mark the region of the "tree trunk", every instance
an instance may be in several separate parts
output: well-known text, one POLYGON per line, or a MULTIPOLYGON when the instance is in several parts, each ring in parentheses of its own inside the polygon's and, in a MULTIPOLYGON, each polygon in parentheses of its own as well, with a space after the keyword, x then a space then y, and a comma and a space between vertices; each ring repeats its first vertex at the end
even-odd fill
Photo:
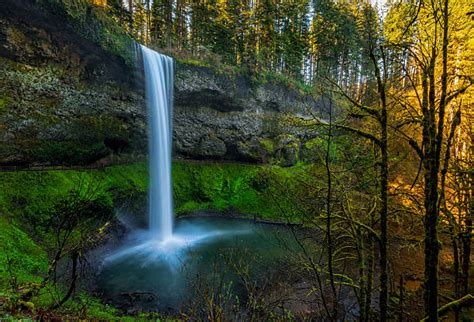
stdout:
MULTIPOLYGON (((462 235, 463 252, 462 261, 462 275, 463 291, 463 295, 468 294, 469 276, 470 259, 471 251, 472 229, 472 218, 470 218, 470 214, 468 214, 468 219, 466 219, 466 227, 464 232, 462 235)), ((473 202, 471 198, 471 207, 473 202)))
POLYGON ((331 212, 332 184, 332 180, 330 166, 330 154, 332 134, 332 101, 330 98, 329 107, 329 123, 328 134, 327 147, 325 159, 325 164, 327 175, 327 185, 328 183, 326 202, 326 235, 328 251, 328 269, 330 285, 332 292, 332 301, 333 305, 332 307, 333 313, 332 320, 337 322, 337 317, 338 313, 337 308, 338 304, 335 284, 333 264, 333 243, 332 239, 331 212))
POLYGON ((373 48, 370 50, 370 57, 372 61, 377 82, 377 86, 381 107, 381 111, 379 119, 380 129, 381 134, 380 141, 381 162, 380 175, 380 196, 381 200, 380 213, 380 300, 380 321, 387 321, 388 301, 388 281, 387 264, 388 260, 387 255, 388 235, 388 231, 387 227, 388 223, 388 135, 387 131, 388 121, 388 115, 387 100, 384 81, 385 77, 385 60, 383 48, 381 47, 381 53, 383 62, 384 74, 382 76, 373 48))
POLYGON ((434 121, 430 121, 430 111, 428 111, 424 118, 425 125, 423 131, 424 148, 425 152, 423 161, 425 174, 424 201, 425 214, 424 223, 425 234, 424 243, 425 265, 425 279, 424 283, 425 293, 424 297, 425 301, 425 312, 428 317, 428 321, 433 322, 438 321, 438 260, 439 256, 438 227, 438 215, 439 211, 438 204, 438 178, 439 170, 437 166, 434 138, 435 138, 434 121))
POLYGON ((380 300, 381 310, 381 321, 387 321, 388 299, 388 279, 387 266, 388 258, 387 260, 388 234, 387 228, 388 206, 388 196, 387 192, 388 188, 388 158, 387 135, 387 110, 385 105, 382 110, 382 114, 381 125, 382 129, 381 142, 381 154, 382 158, 381 163, 381 202, 380 219, 381 231, 380 238, 381 236, 380 245, 380 262, 381 274, 380 278, 381 288, 380 300))
MULTIPOLYGON (((435 86, 436 82, 435 73, 435 64, 437 55, 436 42, 432 47, 431 59, 426 74, 429 80, 428 87, 424 86, 424 94, 428 94, 428 104, 423 110, 423 132, 424 154, 425 186, 424 191, 425 200, 424 205, 426 213, 425 219, 425 309, 428 321, 433 322, 438 321, 438 275, 439 245, 438 238, 439 202, 439 195, 438 177, 440 168, 441 154, 443 139, 444 122, 446 106, 447 88, 448 30, 449 14, 448 10, 449 6, 449 0, 444 0, 441 10, 442 14, 443 39, 442 40, 442 61, 441 90, 438 110, 435 105, 436 103, 435 86), (438 113, 436 118, 436 109, 438 113)), ((435 34, 437 28, 437 24, 435 24, 435 34)), ((423 84, 426 85, 426 77, 423 84)))
POLYGON ((54 310, 60 308, 63 304, 67 302, 73 293, 76 287, 77 278, 78 276, 77 271, 77 267, 79 254, 75 251, 72 256, 72 264, 71 279, 71 283, 69 287, 68 291, 61 300, 53 305, 52 308, 54 310))
POLYGON ((130 16, 129 17, 129 33, 132 33, 133 31, 133 0, 129 0, 128 3, 130 16))

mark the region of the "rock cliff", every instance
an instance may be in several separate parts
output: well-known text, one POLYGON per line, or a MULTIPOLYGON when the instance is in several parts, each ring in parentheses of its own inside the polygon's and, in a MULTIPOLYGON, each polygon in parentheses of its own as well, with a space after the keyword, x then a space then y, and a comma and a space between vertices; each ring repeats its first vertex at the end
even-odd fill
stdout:
MULTIPOLYGON (((122 56, 112 53, 89 37, 82 36, 68 19, 46 6, 27 0, 3 0, 0 6, 0 165, 38 163, 61 164, 88 164, 115 155, 146 155, 147 143, 146 108, 139 59, 128 61, 122 56)), ((175 71, 174 156, 178 158, 227 160, 254 162, 278 161, 284 165, 294 164, 298 158, 305 155, 308 144, 317 135, 299 126, 314 116, 324 117, 324 105, 282 81, 260 81, 241 75, 219 73, 211 68, 177 62, 175 71)), ((126 48, 133 58, 133 45, 126 48)))

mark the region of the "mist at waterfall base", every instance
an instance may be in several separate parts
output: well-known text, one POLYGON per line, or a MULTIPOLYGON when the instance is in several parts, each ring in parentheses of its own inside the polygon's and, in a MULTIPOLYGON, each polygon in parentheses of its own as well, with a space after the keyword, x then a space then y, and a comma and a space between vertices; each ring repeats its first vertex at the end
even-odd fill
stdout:
POLYGON ((173 312, 184 310, 195 301, 202 300, 202 294, 215 292, 221 296, 228 291, 239 298, 240 303, 244 303, 247 294, 234 265, 248 265, 252 278, 257 284, 288 263, 289 253, 297 249, 288 230, 270 225, 262 224, 255 224, 251 221, 227 218, 207 217, 178 219, 175 224, 174 238, 187 241, 177 243, 171 242, 161 243, 149 238, 149 231, 136 231, 130 234, 122 245, 117 248, 106 258, 100 273, 99 287, 105 301, 128 312, 133 310, 173 312))
MULTIPOLYGON (((260 258, 252 263, 252 274, 257 278, 259 272, 265 271, 279 259, 284 260, 284 254, 280 244, 282 236, 289 234, 281 229, 276 230, 268 225, 256 225, 250 221, 216 218, 191 218, 178 220, 173 228, 173 215, 171 166, 173 83, 173 60, 141 45, 145 77, 149 120, 149 175, 150 179, 149 194, 149 230, 135 229, 118 245, 114 245, 112 250, 108 251, 103 261, 98 280, 100 288, 113 303, 123 306, 130 299, 120 297, 124 294, 147 294, 144 300, 139 302, 140 309, 149 310, 178 310, 195 295, 198 281, 211 285, 217 269, 222 276, 226 274, 226 281, 236 283, 238 279, 226 268, 231 253, 233 261, 239 261, 260 258)), ((233 291, 239 292, 235 286, 233 291)))

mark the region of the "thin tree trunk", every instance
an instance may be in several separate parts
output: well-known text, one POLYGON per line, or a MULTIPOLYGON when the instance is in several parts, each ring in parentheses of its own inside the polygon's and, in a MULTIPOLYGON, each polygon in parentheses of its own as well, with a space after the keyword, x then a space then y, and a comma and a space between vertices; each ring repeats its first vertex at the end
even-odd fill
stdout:
POLYGON ((381 78, 385 76, 385 59, 383 51, 383 47, 381 50, 383 61, 384 75, 382 76, 373 48, 370 52, 370 57, 374 66, 374 70, 377 81, 377 86, 380 100, 382 107, 379 120, 381 134, 380 143, 381 159, 380 182, 380 196, 381 200, 380 213, 380 284, 380 321, 387 321, 388 315, 388 281, 387 264, 388 260, 387 255, 388 233, 387 224, 388 226, 388 151, 388 135, 387 130, 388 116, 387 103, 384 79, 381 78))
POLYGON ((69 287, 68 291, 65 295, 59 302, 55 303, 52 307, 53 310, 56 309, 60 308, 62 305, 68 301, 75 289, 78 275, 77 272, 77 267, 79 254, 76 251, 72 256, 72 264, 71 279, 71 283, 69 287))
MULTIPOLYGON (((471 251, 472 229, 472 219, 469 212, 465 221, 466 228, 463 233, 461 238, 463 246, 462 265, 462 275, 463 291, 463 295, 468 294, 469 286, 468 288, 469 282, 469 275, 470 259, 471 251)), ((472 205, 473 201, 471 197, 470 205, 472 210, 472 205)))
MULTIPOLYGON (((460 295, 459 263, 459 253, 458 236, 457 231, 454 227, 457 225, 455 217, 448 211, 446 203, 445 193, 446 177, 448 172, 450 161, 451 153, 451 148, 457 126, 461 123, 461 113, 459 109, 455 115, 451 124, 450 133, 447 140, 447 147, 446 147, 443 165, 443 169, 441 171, 440 198, 440 210, 442 206, 442 208, 448 218, 450 227, 449 226, 449 230, 452 242, 453 252, 454 279, 455 297, 459 299, 460 295)), ((455 310, 455 321, 459 321, 459 312, 455 310)))
POLYGON ((399 313, 399 322, 403 322, 404 320, 404 280, 403 275, 400 275, 399 290, 399 297, 400 295, 399 308, 400 312, 399 313))
POLYGON ((422 105, 423 121, 422 119, 423 155, 424 181, 424 206, 425 210, 424 225, 425 236, 424 239, 424 291, 425 313, 430 322, 434 322, 438 320, 438 315, 437 311, 438 303, 438 260, 439 254, 438 233, 437 229, 438 221, 438 171, 436 159, 436 133, 434 68, 436 59, 436 49, 434 44, 429 65, 423 67, 422 84, 423 94, 422 105))
POLYGON ((129 12, 130 14, 129 19, 129 33, 131 34, 133 31, 133 0, 129 0, 128 2, 129 6, 129 12))
MULTIPOLYGON (((358 299, 359 304, 360 308, 360 322, 368 321, 368 317, 366 315, 366 310, 365 306, 366 302, 366 294, 368 281, 367 280, 366 268, 365 259, 366 253, 364 245, 365 244, 364 235, 359 226, 356 231, 357 244, 358 250, 358 255, 359 277, 359 283, 360 291, 358 299)), ((370 235, 367 237, 370 238, 370 235)))
POLYGON ((439 254, 438 229, 438 215, 439 211, 438 204, 438 169, 436 165, 434 141, 430 140, 436 136, 429 134, 433 132, 434 123, 430 122, 432 124, 427 124, 428 128, 424 132, 425 156, 424 165, 425 173, 424 177, 425 181, 424 196, 425 217, 424 221, 425 233, 424 245, 425 259, 425 308, 428 321, 433 322, 438 321, 438 315, 437 311, 438 305, 438 260, 439 254))
POLYGON ((328 184, 326 202, 326 235, 328 247, 328 270, 329 274, 330 286, 332 291, 333 313, 332 319, 337 322, 337 314, 338 316, 337 307, 337 296, 335 284, 333 264, 333 244, 332 240, 331 213, 332 182, 331 172, 330 167, 330 154, 332 134, 332 101, 330 98, 329 105, 329 123, 328 134, 327 147, 325 159, 325 164, 327 175, 327 182, 328 184))
POLYGON ((372 299, 373 281, 373 277, 375 258, 375 245, 374 238, 371 236, 369 240, 368 262, 367 265, 368 269, 367 274, 367 287, 365 303, 365 311, 366 309, 365 315, 367 319, 367 321, 370 321, 372 308, 372 299))
POLYGON ((382 110, 381 127, 382 127, 381 144, 381 154, 382 158, 381 163, 381 185, 380 189, 381 199, 380 222, 381 229, 380 254, 380 262, 381 274, 380 278, 381 288, 380 300, 381 310, 381 321, 387 321, 388 299, 388 281, 387 264, 388 260, 387 256, 388 238, 388 230, 387 228, 388 224, 387 220, 388 214, 388 196, 387 192, 388 188, 388 153, 387 140, 388 142, 387 133, 387 110, 385 105, 382 110))

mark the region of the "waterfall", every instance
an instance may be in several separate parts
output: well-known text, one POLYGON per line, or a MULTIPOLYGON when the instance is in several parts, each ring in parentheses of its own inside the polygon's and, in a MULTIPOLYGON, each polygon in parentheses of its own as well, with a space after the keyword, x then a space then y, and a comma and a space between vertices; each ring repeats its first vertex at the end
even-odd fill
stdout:
POLYGON ((150 175, 149 192, 149 227, 152 237, 163 241, 167 240, 172 236, 173 222, 173 213, 171 171, 172 120, 173 92, 173 62, 172 58, 158 53, 144 46, 141 46, 145 75, 147 104, 149 117, 149 171, 150 175))

